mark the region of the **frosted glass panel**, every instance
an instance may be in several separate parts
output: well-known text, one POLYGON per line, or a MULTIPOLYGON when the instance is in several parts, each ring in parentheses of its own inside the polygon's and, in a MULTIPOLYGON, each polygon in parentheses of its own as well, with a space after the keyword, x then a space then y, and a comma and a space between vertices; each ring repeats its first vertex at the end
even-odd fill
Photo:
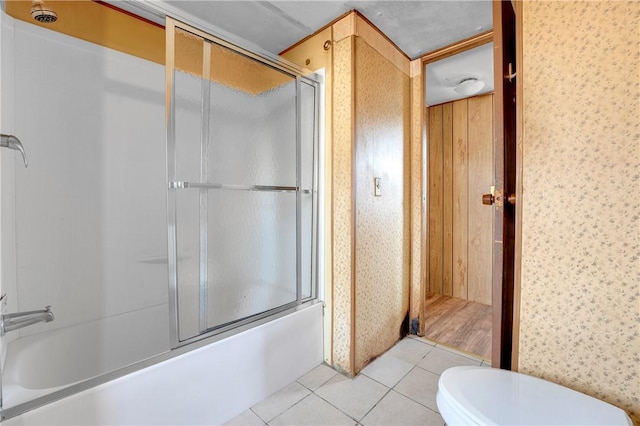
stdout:
POLYGON ((314 252, 312 245, 314 240, 313 237, 313 198, 311 194, 301 194, 301 273, 302 283, 301 288, 302 294, 302 298, 308 298, 312 296, 312 282, 313 263, 312 259, 314 252))
POLYGON ((175 270, 177 317, 177 341, 183 342, 210 332, 226 330, 228 325, 313 297, 317 191, 315 185, 318 133, 316 87, 311 81, 255 59, 249 53, 224 47, 224 43, 177 29, 175 35, 172 100, 172 112, 168 153, 170 219, 175 225, 175 270), (170 214, 175 205, 175 217, 170 214))
POLYGON ((217 45, 212 44, 209 136, 209 182, 247 185, 296 186, 296 98, 295 79, 289 75, 217 45), (227 70, 232 64, 236 64, 237 70, 227 70))
POLYGON ((186 32, 178 30, 175 35, 176 41, 176 47, 174 79, 174 100, 175 114, 174 123, 176 146, 175 156, 176 166, 176 176, 169 176, 170 180, 176 178, 183 181, 200 181, 202 127, 203 123, 203 65, 203 51, 205 47, 205 40, 186 32))
POLYGON ((269 310, 296 300, 296 193, 233 191, 210 190, 209 195, 208 248, 208 327, 213 327, 269 310))
POLYGON ((316 108, 315 87, 301 80, 300 88, 301 102, 300 122, 301 134, 301 189, 310 189, 313 187, 314 159, 314 145, 316 133, 316 108))
POLYGON ((199 190, 191 191, 176 191, 176 200, 177 210, 176 214, 177 246, 177 276, 179 323, 178 331, 180 341, 200 334, 199 323, 200 278, 199 261, 200 228, 199 215, 199 190))

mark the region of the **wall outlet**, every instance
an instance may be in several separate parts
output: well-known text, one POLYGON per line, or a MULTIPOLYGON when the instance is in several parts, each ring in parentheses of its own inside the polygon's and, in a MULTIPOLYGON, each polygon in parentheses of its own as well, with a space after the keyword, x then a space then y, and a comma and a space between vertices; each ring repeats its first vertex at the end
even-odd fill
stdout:
POLYGON ((375 177, 374 180, 374 195, 377 196, 381 196, 381 178, 377 177, 375 177))

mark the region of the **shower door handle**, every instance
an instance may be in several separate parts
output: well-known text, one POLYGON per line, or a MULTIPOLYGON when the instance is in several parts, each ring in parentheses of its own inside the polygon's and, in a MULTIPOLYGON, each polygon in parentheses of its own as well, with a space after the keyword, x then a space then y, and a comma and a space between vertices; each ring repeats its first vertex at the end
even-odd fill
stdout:
POLYGON ((25 167, 28 167, 28 163, 25 151, 21 142, 16 136, 10 135, 0 134, 0 147, 4 147, 15 150, 19 151, 22 155, 25 167))

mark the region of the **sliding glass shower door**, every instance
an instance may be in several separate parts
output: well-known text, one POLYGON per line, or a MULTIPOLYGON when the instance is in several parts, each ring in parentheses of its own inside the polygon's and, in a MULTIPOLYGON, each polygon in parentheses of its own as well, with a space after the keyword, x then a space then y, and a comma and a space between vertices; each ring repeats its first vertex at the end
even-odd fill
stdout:
POLYGON ((180 23, 170 20, 167 25, 168 201, 171 294, 174 314, 172 337, 174 347, 289 308, 315 297, 315 270, 317 215, 317 149, 318 119, 317 82, 180 23))

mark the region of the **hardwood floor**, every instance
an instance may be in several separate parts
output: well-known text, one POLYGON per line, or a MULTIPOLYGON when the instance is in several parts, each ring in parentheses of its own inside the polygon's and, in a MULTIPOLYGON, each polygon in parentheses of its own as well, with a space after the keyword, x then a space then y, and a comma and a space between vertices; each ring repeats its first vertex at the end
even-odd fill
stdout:
POLYGON ((490 360, 491 353, 492 310, 491 306, 438 294, 429 294, 426 299, 425 308, 425 338, 480 356, 485 359, 490 360))

